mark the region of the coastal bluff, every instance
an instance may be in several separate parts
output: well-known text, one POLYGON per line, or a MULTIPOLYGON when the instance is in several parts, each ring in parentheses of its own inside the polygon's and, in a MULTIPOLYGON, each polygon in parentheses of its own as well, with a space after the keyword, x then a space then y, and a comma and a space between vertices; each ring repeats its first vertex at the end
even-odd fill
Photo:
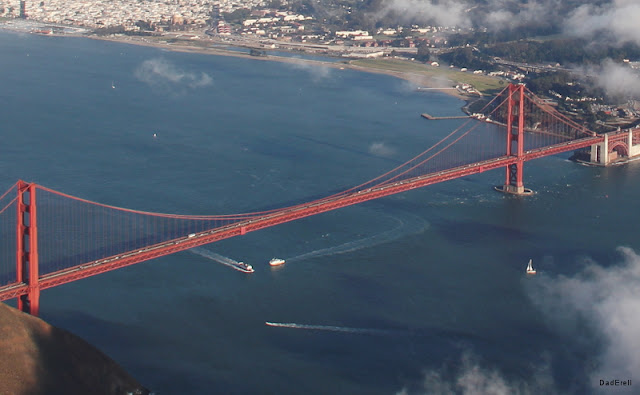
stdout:
POLYGON ((22 312, 0 302, 0 394, 20 395, 69 394, 86 394, 145 395, 150 393, 115 362, 85 341, 69 332, 52 326, 40 319, 22 312))

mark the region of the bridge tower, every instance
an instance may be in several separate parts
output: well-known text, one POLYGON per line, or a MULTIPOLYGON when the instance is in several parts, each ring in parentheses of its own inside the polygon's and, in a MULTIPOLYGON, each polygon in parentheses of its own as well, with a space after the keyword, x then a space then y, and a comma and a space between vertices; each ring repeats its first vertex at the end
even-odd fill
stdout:
POLYGON ((37 316, 39 312, 39 299, 40 295, 38 257, 37 239, 36 198, 36 185, 26 183, 20 180, 17 184, 17 239, 16 237, 17 279, 17 283, 26 283, 28 287, 27 295, 21 295, 18 299, 18 309, 32 315, 37 316))
POLYGON ((506 193, 520 195, 531 195, 533 191, 524 187, 523 178, 524 154, 524 85, 509 84, 508 89, 507 112, 507 130, 506 155, 517 157, 517 162, 507 166, 505 184, 501 187, 496 187, 497 190, 506 193))

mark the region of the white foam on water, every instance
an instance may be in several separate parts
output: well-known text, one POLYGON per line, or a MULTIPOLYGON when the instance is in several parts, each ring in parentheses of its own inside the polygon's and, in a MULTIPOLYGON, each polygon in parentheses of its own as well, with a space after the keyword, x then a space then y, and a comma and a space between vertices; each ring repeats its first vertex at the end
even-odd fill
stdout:
POLYGON ((374 235, 351 241, 334 246, 316 250, 292 257, 287 258, 287 262, 299 261, 312 258, 347 253, 370 247, 392 241, 406 236, 424 231, 430 225, 427 221, 420 217, 403 211, 400 215, 390 216, 398 225, 391 229, 374 235))
POLYGON ((239 271, 244 271, 238 266, 239 262, 230 258, 213 252, 201 247, 198 247, 187 250, 195 254, 203 257, 217 262, 233 268, 239 271))
POLYGON ((286 328, 304 330, 323 331, 338 332, 356 334, 380 335, 387 336, 397 335, 399 331, 370 328, 358 328, 338 326, 318 325, 313 325, 293 323, 264 322, 267 326, 274 327, 286 328))

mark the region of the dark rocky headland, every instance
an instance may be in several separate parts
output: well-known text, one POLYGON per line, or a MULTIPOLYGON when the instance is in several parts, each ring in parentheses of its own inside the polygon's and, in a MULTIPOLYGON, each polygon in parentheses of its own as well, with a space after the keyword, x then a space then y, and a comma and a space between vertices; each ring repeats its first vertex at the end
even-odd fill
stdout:
POLYGON ((82 339, 64 330, 51 326, 39 318, 26 314, 0 302, 0 394, 22 395, 89 394, 146 395, 150 392, 142 386, 121 367, 111 359, 82 339))

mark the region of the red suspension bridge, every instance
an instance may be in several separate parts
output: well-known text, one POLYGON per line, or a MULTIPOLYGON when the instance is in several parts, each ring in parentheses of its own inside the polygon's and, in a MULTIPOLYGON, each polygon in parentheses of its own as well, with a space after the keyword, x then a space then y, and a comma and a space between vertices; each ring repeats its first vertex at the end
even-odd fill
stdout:
POLYGON ((597 147, 591 155, 594 160, 605 160, 610 156, 631 154, 635 140, 631 132, 617 132, 607 135, 598 135, 573 122, 536 97, 522 85, 509 85, 485 107, 483 120, 470 119, 426 151, 388 172, 360 185, 320 199, 273 210, 227 215, 179 215, 155 213, 121 208, 98 203, 76 197, 33 183, 19 181, 0 197, 0 301, 17 298, 19 310, 38 315, 40 291, 49 288, 133 264, 306 217, 417 188, 499 168, 506 168, 505 182, 502 191, 515 194, 527 194, 523 181, 523 166, 525 161, 591 146, 597 147))

